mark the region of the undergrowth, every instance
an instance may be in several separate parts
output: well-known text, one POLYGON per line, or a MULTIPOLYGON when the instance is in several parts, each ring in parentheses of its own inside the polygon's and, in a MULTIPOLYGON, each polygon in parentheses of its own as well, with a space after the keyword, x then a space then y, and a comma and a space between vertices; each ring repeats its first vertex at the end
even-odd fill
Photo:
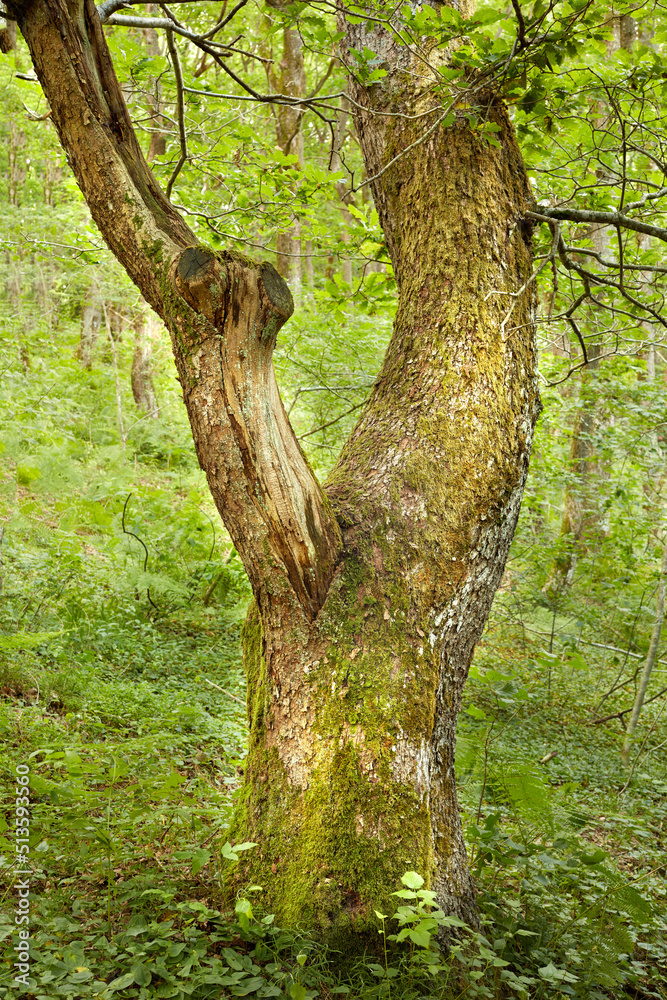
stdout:
MULTIPOLYGON (((620 1000, 667 997, 664 835, 667 824, 665 723, 659 698, 646 705, 629 773, 620 762, 623 722, 650 634, 653 571, 636 556, 637 521, 581 567, 570 596, 553 608, 541 593, 544 575, 534 555, 537 521, 546 517, 542 479, 529 495, 506 582, 474 662, 458 733, 459 794, 471 864, 479 889, 480 928, 467 930, 441 914, 418 873, 405 873, 394 913, 377 915, 377 933, 364 956, 341 956, 297 928, 281 929, 262 907, 262 888, 250 886, 233 901, 226 898, 226 875, 237 851, 254 847, 227 843, 225 831, 242 778, 246 736, 245 689, 239 658, 239 629, 249 596, 245 577, 208 497, 177 396, 172 363, 159 347, 155 378, 161 403, 161 420, 119 422, 111 354, 85 372, 74 356, 76 326, 68 326, 69 354, 35 319, 34 338, 8 357, 0 402, 3 436, 0 680, 0 765, 4 795, 0 824, 2 889, 0 997, 59 998, 257 997, 459 998, 620 1000), (29 985, 12 986, 16 939, 12 871, 16 766, 30 769, 31 953, 29 985)), ((542 440, 544 462, 553 470, 556 444, 542 440)), ((118 362, 128 368, 127 345, 117 344, 118 362)), ((120 409, 130 407, 126 385, 120 409)))

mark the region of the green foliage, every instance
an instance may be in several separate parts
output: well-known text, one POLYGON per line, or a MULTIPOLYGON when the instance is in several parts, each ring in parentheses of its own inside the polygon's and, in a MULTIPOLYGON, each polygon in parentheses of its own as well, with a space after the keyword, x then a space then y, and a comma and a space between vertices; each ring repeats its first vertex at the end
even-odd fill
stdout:
POLYGON ((477 654, 457 739, 457 772, 472 866, 479 887, 483 934, 508 966, 498 977, 509 985, 508 974, 520 978, 510 986, 518 996, 549 996, 548 988, 559 989, 564 996, 604 997, 618 988, 650 990, 649 995, 662 996, 659 985, 652 995, 650 991, 667 958, 664 946, 666 919, 664 887, 658 874, 662 866, 662 847, 654 832, 667 808, 664 795, 664 764, 658 765, 651 781, 630 792, 620 758, 621 734, 589 727, 582 717, 596 697, 592 685, 596 669, 588 651, 586 658, 567 645, 550 654, 535 639, 527 641, 506 626, 500 631, 492 627, 477 654))
MULTIPOLYGON (((261 907, 261 887, 250 887, 226 909, 221 905, 229 867, 253 844, 228 842, 226 826, 241 779, 246 736, 238 637, 249 589, 199 472, 165 333, 154 344, 153 376, 160 419, 137 412, 130 387, 137 294, 101 245, 64 161, 36 84, 28 80, 26 52, 0 56, 0 253, 1 424, 0 767, 9 780, 17 763, 30 762, 34 907, 33 987, 17 992, 1 984, 0 996, 137 998, 238 996, 452 998, 664 997, 667 976, 664 845, 667 818, 664 697, 647 704, 630 775, 619 763, 623 720, 651 634, 664 505, 665 361, 657 355, 658 378, 648 379, 644 314, 633 305, 604 332, 630 356, 605 359, 594 381, 577 389, 570 327, 553 317, 542 341, 543 412, 517 536, 487 634, 476 654, 459 729, 457 769, 470 861, 478 883, 482 926, 469 930, 442 912, 418 873, 405 874, 394 915, 378 915, 380 933, 363 958, 339 957, 294 928, 281 930, 261 907), (573 544, 561 531, 564 494, 584 495, 569 455, 581 407, 596 412, 587 432, 598 522, 578 550, 570 584, 554 597, 544 590, 554 561, 573 544), (107 308, 88 371, 78 357, 84 305, 93 287, 107 308)), ((373 385, 392 326, 395 288, 383 236, 366 186, 340 199, 363 175, 353 130, 343 129, 340 169, 331 170, 328 133, 315 115, 304 117, 304 161, 278 148, 272 107, 243 101, 244 94, 179 41, 186 79, 188 160, 173 193, 200 238, 266 255, 297 220, 312 255, 314 277, 276 349, 276 368, 287 410, 318 475, 324 478, 373 385), (215 94, 229 87, 234 99, 223 104, 215 94), (352 285, 342 268, 351 257, 352 285)), ((457 44, 432 93, 486 142, 495 144, 493 128, 463 96, 471 78, 495 82, 509 103, 538 202, 609 210, 664 184, 664 24, 658 18, 634 49, 610 54, 608 10, 589 3, 539 1, 522 6, 524 47, 515 8, 482 7, 467 21, 453 8, 411 4, 391 11, 397 31, 408 44, 457 44), (629 121, 635 145, 619 170, 620 135, 629 121)), ((329 10, 299 3, 282 10, 245 6, 239 13, 246 81, 261 90, 266 86, 265 58, 280 63, 284 26, 299 24, 309 84, 322 79, 339 35, 329 10)), ((164 184, 178 156, 174 88, 164 54, 149 53, 140 34, 114 28, 110 44, 146 149, 146 100, 161 82, 167 150, 154 164, 164 184)), ((565 307, 570 278, 555 291, 550 267, 538 278, 543 317, 565 307)), ((657 247, 627 238, 624 261, 637 269, 662 266, 657 247)), ((375 51, 351 53, 365 83, 381 86, 386 71, 375 51)), ((188 26, 206 31, 220 12, 203 2, 187 9, 188 26)), ((10 859, 10 811, 0 816, 0 847, 5 873, 10 859)), ((587 227, 562 227, 583 254, 594 248, 587 227)), ((538 257, 547 258, 554 238, 546 226, 536 234, 538 257)), ((13 924, 3 916, 4 963, 12 962, 13 924)), ((337 61, 325 84, 335 96, 345 88, 337 61)), ((661 302, 660 274, 643 289, 648 301, 661 302)), ((601 329, 591 310, 583 339, 594 343, 601 329)))

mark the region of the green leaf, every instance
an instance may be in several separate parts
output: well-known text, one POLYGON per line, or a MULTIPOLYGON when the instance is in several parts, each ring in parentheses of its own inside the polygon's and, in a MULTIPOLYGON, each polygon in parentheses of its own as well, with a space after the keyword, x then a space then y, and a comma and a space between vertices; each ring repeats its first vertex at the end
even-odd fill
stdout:
POLYGON ((586 865, 596 865, 603 861, 608 856, 606 852, 601 849, 597 849, 592 854, 588 854, 582 851, 577 853, 578 858, 586 865))
POLYGON ((113 990, 118 990, 126 988, 135 982, 134 977, 134 971, 123 975, 114 980, 108 985, 108 989, 113 990))
POLYGON ((140 962, 136 964, 132 967, 132 974, 134 982, 138 985, 145 987, 151 984, 152 978, 152 973, 145 964, 140 962))
POLYGON ((246 851, 258 846, 256 842, 244 842, 240 844, 233 844, 232 848, 235 852, 246 851))
POLYGON ((258 977, 254 977, 246 980, 243 980, 236 985, 233 990, 235 996, 245 996, 256 992, 266 985, 266 981, 262 978, 258 977))
POLYGON ((431 941, 431 935, 428 931, 416 929, 411 929, 408 934, 409 938, 419 947, 428 948, 431 941))
POLYGON ((415 890, 421 889, 424 884, 424 880, 418 873, 409 871, 401 877, 401 882, 410 889, 415 890))

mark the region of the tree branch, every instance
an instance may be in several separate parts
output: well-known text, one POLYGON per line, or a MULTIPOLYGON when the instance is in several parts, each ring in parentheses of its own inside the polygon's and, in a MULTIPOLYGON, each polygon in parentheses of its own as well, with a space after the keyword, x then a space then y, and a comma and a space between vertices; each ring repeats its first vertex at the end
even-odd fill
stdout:
MULTIPOLYGON (((102 23, 105 23, 112 14, 123 8, 135 5, 144 5, 147 0, 103 0, 105 1, 97 6, 98 14, 102 23)), ((172 0, 172 2, 181 3, 204 2, 204 0, 172 0)), ((236 13, 237 9, 244 5, 249 0, 242 0, 242 3, 231 13, 230 18, 236 13)))
POLYGON ((174 183, 188 158, 187 141, 185 127, 185 113, 183 77, 178 53, 174 41, 172 28, 166 31, 167 43, 175 78, 177 93, 177 114, 180 144, 180 157, 167 184, 166 193, 167 198, 170 198, 174 183))
POLYGON ((25 38, 63 146, 94 219, 115 256, 168 327, 197 453, 222 519, 245 566, 266 623, 279 602, 312 621, 326 598, 342 543, 334 514, 304 457, 281 403, 271 360, 279 330, 294 310, 289 288, 269 263, 259 264, 235 252, 215 253, 202 247, 158 185, 140 149, 113 67, 94 0, 15 0, 19 26, 25 38))
MULTIPOLYGON (((622 721, 624 716, 632 712, 633 710, 633 706, 630 707, 597 719, 592 720, 591 724, 598 725, 617 718, 622 721)), ((665 687, 643 703, 645 704, 649 704, 657 700, 667 692, 667 687, 665 687)))
POLYGON ((545 221, 552 220, 593 223, 612 226, 619 226, 623 228, 653 236, 667 243, 667 229, 646 223, 630 218, 627 214, 618 212, 607 212, 583 209, 563 208, 550 208, 540 205, 540 212, 527 211, 524 217, 536 221, 545 221))

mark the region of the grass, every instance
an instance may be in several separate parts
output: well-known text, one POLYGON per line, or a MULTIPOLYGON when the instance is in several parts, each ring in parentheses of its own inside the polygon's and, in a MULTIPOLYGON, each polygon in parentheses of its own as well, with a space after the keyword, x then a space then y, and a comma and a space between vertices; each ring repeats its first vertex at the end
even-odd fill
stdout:
MULTIPOLYGON (((42 329, 28 345, 31 361, 10 352, 0 409, 4 444, 0 515, 4 527, 0 598, 0 770, 5 795, 0 821, 2 882, 0 997, 74 998, 284 996, 299 1000, 338 996, 412 998, 664 998, 667 979, 664 839, 667 820, 666 724, 660 699, 644 710, 630 776, 620 763, 622 728, 619 719, 597 726, 600 701, 620 674, 622 686, 603 702, 606 715, 632 704, 634 670, 650 632, 650 569, 622 567, 635 590, 609 583, 615 557, 599 558, 555 617, 539 594, 538 546, 529 519, 546 508, 529 499, 507 578, 514 582, 498 597, 485 638, 477 650, 459 728, 459 792, 470 859, 480 889, 481 931, 465 935, 447 962, 438 954, 433 927, 384 950, 380 933, 372 954, 343 959, 297 928, 281 929, 261 907, 261 889, 250 887, 236 900, 225 900, 225 876, 241 846, 226 843, 225 828, 242 783, 246 728, 238 634, 249 596, 243 572, 220 525, 197 465, 166 351, 156 357, 162 419, 137 425, 121 447, 111 357, 84 373, 73 355, 77 326, 70 324, 56 342, 42 329), (30 766, 31 929, 34 933, 30 987, 12 987, 16 934, 12 885, 14 786, 18 766, 30 766), (609 649, 614 646, 635 652, 634 660, 609 649)), ((120 344, 119 365, 129 368, 129 345, 120 344)), ((125 383, 121 403, 126 416, 133 405, 125 383)), ((387 934, 399 929, 389 915, 387 934)))

